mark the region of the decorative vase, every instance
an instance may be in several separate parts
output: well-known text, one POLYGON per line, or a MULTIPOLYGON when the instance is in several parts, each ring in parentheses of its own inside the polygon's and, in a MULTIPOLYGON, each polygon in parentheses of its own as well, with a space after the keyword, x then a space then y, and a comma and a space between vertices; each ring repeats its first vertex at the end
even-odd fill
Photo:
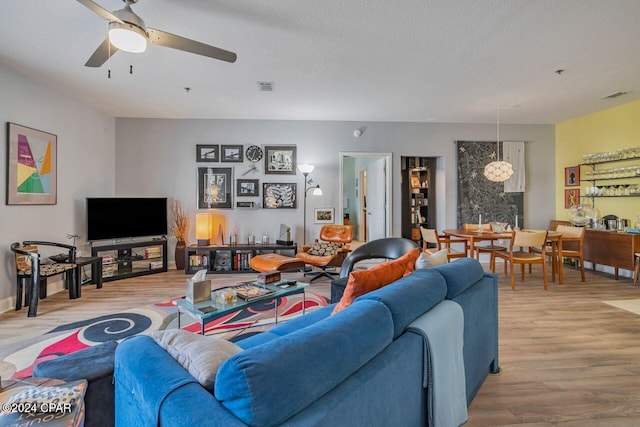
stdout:
POLYGON ((177 270, 184 270, 185 268, 185 250, 186 246, 185 241, 177 241, 174 255, 176 267, 177 270))

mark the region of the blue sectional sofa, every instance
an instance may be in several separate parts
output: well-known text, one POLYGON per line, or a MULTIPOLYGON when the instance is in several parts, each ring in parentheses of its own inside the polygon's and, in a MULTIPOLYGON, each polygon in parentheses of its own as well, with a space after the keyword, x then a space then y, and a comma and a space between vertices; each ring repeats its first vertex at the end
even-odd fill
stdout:
POLYGON ((498 371, 498 327, 497 276, 485 272, 476 260, 468 258, 427 270, 418 270, 382 288, 359 297, 351 306, 331 316, 333 304, 236 343, 243 349, 221 365, 212 391, 203 387, 149 336, 138 336, 126 340, 118 346, 115 357, 116 426, 276 426, 318 426, 435 425, 433 411, 449 412, 448 400, 433 395, 445 390, 442 381, 434 387, 438 372, 447 381, 457 375, 462 377, 462 389, 453 390, 468 406, 489 373, 498 371), (453 342, 455 332, 448 332, 447 316, 456 316, 456 310, 461 311, 459 354, 448 354, 445 362, 429 358, 437 353, 443 336, 450 334, 453 342), (420 321, 434 327, 436 337, 432 340, 414 326, 420 321), (461 360, 460 370, 446 363, 457 358, 461 360))

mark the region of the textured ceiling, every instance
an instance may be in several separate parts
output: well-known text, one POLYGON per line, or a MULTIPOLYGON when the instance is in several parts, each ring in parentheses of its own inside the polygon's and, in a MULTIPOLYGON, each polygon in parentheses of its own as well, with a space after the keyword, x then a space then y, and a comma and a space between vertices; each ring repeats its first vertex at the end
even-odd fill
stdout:
MULTIPOLYGON (((83 64, 106 36, 108 23, 74 0, 1 0, 0 5, 0 62, 37 81, 57 88, 116 117, 279 119, 488 123, 495 121, 497 107, 518 106, 501 112, 502 123, 555 123, 640 99, 640 24, 640 0, 403 0, 399 1, 363 0, 141 0, 132 7, 149 26, 237 52, 238 62, 231 64, 151 44, 143 55, 119 52, 110 60, 112 79, 107 79, 107 67, 87 68, 83 64), (258 92, 258 81, 273 81, 275 90, 270 93, 258 92), (631 92, 615 99, 601 100, 603 96, 620 91, 631 92)), ((96 0, 109 11, 123 8, 122 0, 96 0)))

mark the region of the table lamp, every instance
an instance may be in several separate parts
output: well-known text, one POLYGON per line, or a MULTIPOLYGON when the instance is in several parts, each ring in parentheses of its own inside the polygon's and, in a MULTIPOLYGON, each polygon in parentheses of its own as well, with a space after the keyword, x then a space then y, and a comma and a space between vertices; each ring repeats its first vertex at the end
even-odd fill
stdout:
POLYGON ((196 237, 198 246, 209 246, 211 237, 212 225, 212 216, 208 213, 196 213, 196 237))

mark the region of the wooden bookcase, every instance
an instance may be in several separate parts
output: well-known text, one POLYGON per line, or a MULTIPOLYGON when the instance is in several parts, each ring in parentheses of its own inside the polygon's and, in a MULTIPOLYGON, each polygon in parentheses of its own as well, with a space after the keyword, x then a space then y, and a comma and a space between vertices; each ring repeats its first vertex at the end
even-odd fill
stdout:
POLYGON ((436 229, 436 199, 435 186, 436 158, 422 157, 403 157, 401 159, 401 177, 402 181, 401 204, 401 227, 402 237, 419 242, 421 240, 420 227, 436 229))

